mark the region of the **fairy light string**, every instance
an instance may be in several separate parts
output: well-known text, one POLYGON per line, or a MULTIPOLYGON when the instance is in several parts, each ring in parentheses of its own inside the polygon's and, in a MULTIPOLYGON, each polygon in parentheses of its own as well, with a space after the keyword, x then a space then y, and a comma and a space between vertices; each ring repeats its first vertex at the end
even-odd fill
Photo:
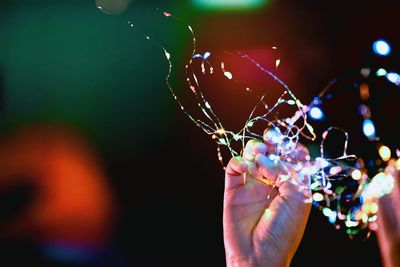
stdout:
MULTIPOLYGON (((351 238, 363 232, 363 237, 368 237, 371 230, 375 230, 376 224, 379 198, 392 192, 394 184, 393 176, 383 170, 373 177, 368 176, 363 160, 355 155, 348 153, 349 134, 343 129, 332 126, 322 133, 320 147, 320 156, 314 159, 307 158, 304 162, 292 163, 290 157, 302 137, 315 143, 317 135, 309 122, 308 113, 314 106, 320 106, 330 93, 337 82, 337 79, 332 80, 312 102, 308 105, 303 104, 283 81, 271 71, 265 68, 255 60, 245 53, 241 52, 234 53, 239 57, 248 62, 274 81, 282 89, 282 94, 273 105, 269 105, 264 101, 268 91, 260 95, 247 86, 242 86, 246 93, 255 95, 258 100, 240 130, 236 132, 225 127, 222 121, 216 113, 203 91, 200 80, 200 76, 215 75, 220 73, 231 82, 238 84, 240 83, 224 61, 213 63, 213 55, 211 51, 198 52, 196 36, 192 27, 185 24, 192 37, 192 51, 184 70, 187 88, 195 100, 197 107, 203 116, 195 116, 188 111, 176 92, 170 81, 174 67, 171 59, 172 55, 163 45, 161 48, 168 63, 168 70, 165 80, 167 86, 177 104, 186 117, 213 139, 217 144, 217 156, 223 167, 226 163, 223 156, 222 149, 226 147, 231 156, 243 155, 243 150, 247 141, 253 139, 265 140, 266 138, 275 145, 277 149, 273 154, 269 155, 270 159, 280 160, 292 164, 299 174, 295 181, 286 175, 282 175, 277 179, 289 179, 301 188, 307 180, 306 188, 312 192, 312 196, 310 200, 337 229, 344 228, 351 238), (338 132, 344 135, 343 152, 338 158, 326 158, 325 151, 325 143, 331 132, 338 132), (275 113, 278 107, 285 104, 297 108, 292 117, 278 118, 275 113), (257 123, 262 123, 265 127, 273 130, 262 133, 252 130, 257 123), (235 150, 232 145, 240 143, 241 150, 235 150), (197 65, 201 67, 199 73, 194 69, 197 65), (261 115, 255 115, 261 111, 261 115)), ((391 159, 390 149, 380 145, 379 153, 386 163, 391 159)), ((370 119, 370 108, 363 102, 365 113, 361 112, 365 122, 370 119)), ((162 12, 165 17, 183 22, 168 12, 162 12)), ((280 57, 276 62, 276 68, 282 63, 280 57)), ((400 168, 400 162, 397 158, 397 167, 400 168)), ((377 141, 374 135, 371 141, 377 141)), ((264 183, 269 184, 261 178, 264 183)))

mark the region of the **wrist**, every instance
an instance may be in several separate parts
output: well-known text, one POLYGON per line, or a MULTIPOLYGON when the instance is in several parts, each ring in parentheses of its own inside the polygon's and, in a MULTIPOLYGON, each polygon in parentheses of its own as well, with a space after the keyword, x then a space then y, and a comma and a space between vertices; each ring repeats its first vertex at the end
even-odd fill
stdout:
POLYGON ((231 257, 226 259, 227 267, 288 267, 290 266, 290 262, 276 262, 272 260, 259 260, 254 257, 231 257))
POLYGON ((231 259, 227 259, 227 267, 256 267, 261 266, 258 262, 251 258, 229 258, 231 259))

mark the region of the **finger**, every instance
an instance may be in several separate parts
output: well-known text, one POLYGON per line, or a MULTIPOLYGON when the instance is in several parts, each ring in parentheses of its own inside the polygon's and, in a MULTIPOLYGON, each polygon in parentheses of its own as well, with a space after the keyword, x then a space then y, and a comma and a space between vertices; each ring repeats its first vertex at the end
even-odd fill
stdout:
POLYGON ((294 163, 308 161, 310 160, 310 155, 308 150, 307 147, 300 143, 297 143, 295 148, 293 152, 288 155, 289 162, 293 162, 294 163))
POLYGON ((386 195, 379 199, 379 214, 380 222, 385 231, 389 236, 389 238, 395 237, 396 238, 400 238, 400 199, 399 174, 394 161, 390 161, 385 171, 386 175, 391 175, 394 179, 394 184, 393 191, 388 195, 386 195))
POLYGON ((255 139, 251 139, 253 140, 248 141, 243 152, 243 158, 248 161, 253 162, 254 162, 256 154, 265 154, 267 151, 267 146, 261 141, 255 139))
POLYGON ((388 266, 400 266, 400 258, 399 254, 400 246, 400 197, 400 189, 399 185, 400 180, 398 168, 397 167, 395 161, 390 161, 385 171, 388 175, 392 175, 394 179, 394 188, 390 195, 386 195, 379 199, 378 220, 378 224, 377 233, 379 245, 384 263, 388 266))
POLYGON ((306 186, 303 184, 296 183, 296 181, 290 180, 286 181, 285 181, 280 185, 279 190, 279 196, 282 198, 291 205, 296 208, 306 207, 310 203, 309 199, 311 196, 308 186, 306 186))
POLYGON ((243 158, 239 157, 233 157, 229 162, 226 168, 225 173, 225 189, 230 189, 235 188, 241 186, 245 184, 245 173, 247 172, 248 168, 247 164, 246 163, 243 158))
POLYGON ((255 160, 255 161, 257 168, 262 175, 269 180, 273 181, 277 180, 279 176, 282 176, 289 175, 288 171, 286 167, 281 160, 273 160, 269 158, 269 157, 262 154, 257 154, 255 160))

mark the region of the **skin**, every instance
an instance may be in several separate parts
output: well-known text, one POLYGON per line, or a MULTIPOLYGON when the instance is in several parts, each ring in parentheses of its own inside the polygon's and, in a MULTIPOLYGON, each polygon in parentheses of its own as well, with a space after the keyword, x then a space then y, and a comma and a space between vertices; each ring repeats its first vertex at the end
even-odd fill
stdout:
POLYGON ((378 223, 378 232, 377 230, 378 242, 382 257, 384 267, 393 267, 400 266, 400 192, 400 186, 399 184, 400 174, 395 165, 395 161, 390 161, 386 170, 386 173, 390 173, 395 179, 395 185, 392 193, 383 197, 379 200, 378 223))
POLYGON ((233 267, 262 266, 266 267, 271 266, 277 267, 282 266, 289 266, 292 258, 301 240, 310 211, 311 205, 308 200, 310 196, 308 191, 299 190, 299 186, 292 183, 291 179, 298 179, 297 173, 293 169, 295 160, 303 160, 309 153, 304 146, 298 145, 290 163, 280 161, 274 162, 267 157, 269 151, 274 151, 272 145, 251 139, 247 144, 242 157, 236 157, 231 159, 226 168, 223 221, 224 231, 224 238, 227 266, 233 267), (260 181, 260 177, 268 178, 269 181, 275 181, 280 174, 289 175, 290 179, 284 182, 278 182, 275 188, 260 181))

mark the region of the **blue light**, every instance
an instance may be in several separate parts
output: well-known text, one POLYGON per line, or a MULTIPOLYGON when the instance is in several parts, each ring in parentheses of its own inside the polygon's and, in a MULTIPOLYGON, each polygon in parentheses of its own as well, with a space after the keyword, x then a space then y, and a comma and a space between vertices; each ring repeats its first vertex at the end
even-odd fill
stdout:
POLYGON ((324 114, 320 108, 315 106, 311 108, 309 112, 311 118, 315 120, 320 120, 324 119, 324 114))
POLYGON ((375 127, 372 121, 368 119, 366 119, 363 123, 363 132, 366 137, 370 139, 373 139, 375 136, 375 127))
POLYGON ((382 39, 378 40, 373 43, 373 49, 376 54, 380 56, 386 56, 390 54, 391 50, 391 48, 388 42, 382 39))
POLYGON ((331 224, 334 224, 336 221, 337 216, 337 212, 336 211, 332 211, 328 218, 328 219, 331 224))

